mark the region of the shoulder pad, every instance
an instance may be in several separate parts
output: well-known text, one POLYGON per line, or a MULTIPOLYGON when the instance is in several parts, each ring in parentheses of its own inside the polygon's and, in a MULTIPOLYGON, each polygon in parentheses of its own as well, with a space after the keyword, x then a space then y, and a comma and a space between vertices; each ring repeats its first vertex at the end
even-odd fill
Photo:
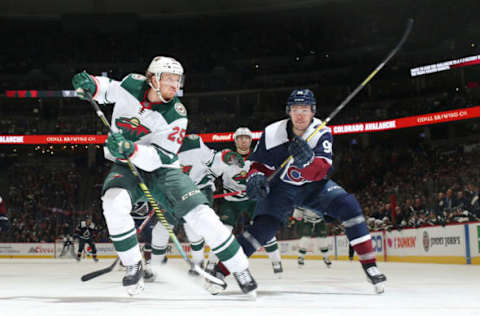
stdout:
POLYGON ((121 86, 138 100, 143 101, 145 93, 149 87, 145 76, 138 74, 129 74, 122 80, 121 85, 121 86))
POLYGON ((161 113, 167 122, 169 124, 174 121, 178 119, 185 118, 187 117, 187 111, 185 107, 181 102, 179 98, 175 96, 171 101, 166 104, 163 104, 159 106, 154 106, 153 109, 161 113))
POLYGON ((86 222, 85 221, 81 221, 80 225, 81 227, 85 227, 86 226, 86 222))

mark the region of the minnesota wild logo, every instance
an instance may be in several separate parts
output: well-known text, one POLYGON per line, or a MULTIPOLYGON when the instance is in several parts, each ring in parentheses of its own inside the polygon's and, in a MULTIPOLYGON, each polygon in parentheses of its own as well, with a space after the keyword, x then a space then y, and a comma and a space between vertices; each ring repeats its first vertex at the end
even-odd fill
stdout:
POLYGON ((182 169, 183 173, 187 174, 188 175, 189 175, 193 166, 191 165, 182 165, 182 169))
POLYGON ((231 178, 239 184, 246 185, 246 179, 247 173, 246 171, 242 171, 231 178))
POLYGON ((139 119, 133 118, 119 117, 121 118, 116 119, 115 123, 118 128, 122 131, 122 133, 128 140, 135 141, 139 140, 142 137, 152 132, 151 130, 141 124, 139 119))

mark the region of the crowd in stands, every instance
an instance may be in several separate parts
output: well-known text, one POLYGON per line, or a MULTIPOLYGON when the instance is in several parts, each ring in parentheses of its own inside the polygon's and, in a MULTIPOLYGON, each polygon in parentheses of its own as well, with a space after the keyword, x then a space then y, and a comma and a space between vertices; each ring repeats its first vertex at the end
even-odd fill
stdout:
MULTIPOLYGON (((156 20, 143 20, 135 16, 114 22, 101 32, 83 32, 93 17, 69 16, 49 21, 7 19, 0 33, 6 45, 0 52, 0 134, 106 134, 106 130, 87 102, 72 98, 10 99, 3 96, 4 89, 72 90, 71 75, 84 69, 99 76, 102 72, 117 80, 132 72, 142 73, 153 57, 159 54, 174 56, 182 62, 186 71, 185 95, 182 99, 189 112, 188 133, 199 133, 233 131, 238 125, 247 125, 253 130, 260 130, 283 115, 288 94, 293 88, 310 87, 318 99, 318 118, 324 118, 369 74, 395 43, 406 19, 402 14, 381 14, 368 10, 357 12, 346 3, 335 8, 316 8, 310 11, 261 13, 254 17, 241 15, 220 17, 207 21, 202 17, 156 20), (346 13, 353 17, 337 23, 346 13), (161 43, 162 51, 151 43, 161 43)), ((390 140, 374 142, 367 147, 353 146, 343 143, 335 146, 335 180, 358 197, 371 229, 393 229, 476 220, 480 217, 478 195, 480 166, 474 154, 451 144, 449 148, 414 146, 392 147, 390 140)), ((448 59, 478 54, 478 47, 469 45, 476 36, 475 24, 478 19, 473 10, 452 16, 459 9, 454 3, 443 1, 434 8, 419 3, 416 12, 435 12, 451 16, 449 23, 427 22, 420 20, 406 46, 378 76, 331 123, 340 124, 396 118, 478 105, 480 100, 479 86, 468 86, 468 71, 412 79, 409 75, 409 68, 448 59)), ((101 185, 110 165, 100 159, 90 169, 81 164, 64 161, 40 166, 17 157, 5 173, 9 183, 1 194, 7 204, 11 231, 0 233, 0 241, 52 242, 89 214, 99 227, 105 227, 100 203, 101 185)), ((96 241, 108 241, 108 233, 102 229, 96 241)), ((472 122, 471 132, 478 133, 478 122, 472 122)), ((285 228, 281 234, 290 238, 294 236, 285 228)), ((388 6, 395 4, 385 4, 385 12, 397 12, 388 6)), ((111 107, 105 106, 104 110, 108 118, 111 107)))
MULTIPOLYGON (((480 219, 479 191, 480 177, 480 164, 477 159, 479 148, 472 145, 473 151, 466 151, 457 146, 449 147, 427 148, 423 146, 400 146, 393 148, 384 144, 378 144, 371 147, 362 149, 357 146, 337 145, 332 178, 348 191, 354 193, 362 206, 368 224, 371 230, 392 229, 399 229, 429 225, 443 225, 480 219)), ((8 171, 9 186, 7 194, 2 194, 7 203, 10 231, 1 233, 1 241, 34 242, 51 242, 64 234, 66 226, 72 229, 89 214, 98 226, 105 227, 100 200, 102 183, 110 167, 110 163, 100 159, 93 168, 80 168, 74 164, 58 163, 42 166, 25 164, 21 162, 14 164, 8 171)), ((280 232, 279 238, 295 238, 296 231, 286 227, 280 232)), ((108 232, 104 229, 97 235, 97 241, 108 241, 108 232)), ((339 233, 338 225, 332 225, 331 233, 339 233)))
MULTIPOLYGON (((72 235, 76 225, 88 215, 93 215, 93 221, 103 226, 103 216, 98 210, 94 208, 95 204, 89 205, 87 209, 82 208, 85 189, 81 185, 85 185, 84 170, 79 169, 73 163, 67 164, 57 161, 53 165, 39 166, 20 162, 10 166, 7 174, 9 181, 8 191, 4 195, 7 205, 10 228, 9 232, 2 232, 1 242, 52 242, 68 231, 72 235)), ((101 240, 107 240, 107 232, 101 232, 98 237, 101 240)))

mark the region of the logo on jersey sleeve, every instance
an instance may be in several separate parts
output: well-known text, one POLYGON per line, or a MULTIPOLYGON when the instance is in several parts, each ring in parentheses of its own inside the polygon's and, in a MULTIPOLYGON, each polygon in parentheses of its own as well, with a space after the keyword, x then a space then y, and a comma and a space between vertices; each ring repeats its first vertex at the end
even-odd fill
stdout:
POLYGON ((233 176, 232 179, 238 184, 242 185, 246 185, 246 180, 247 172, 245 171, 241 171, 241 172, 233 176))
POLYGON ((122 132, 122 133, 128 140, 135 141, 139 140, 142 137, 146 135, 151 133, 150 129, 140 123, 140 120, 136 118, 131 118, 121 117, 115 120, 115 124, 122 132))
POLYGON ((191 165, 184 165, 180 166, 182 167, 183 174, 184 173, 188 175, 190 175, 190 173, 192 169, 193 166, 191 165))
POLYGON ((187 114, 187 113, 186 109, 182 103, 176 102, 178 103, 175 103, 174 107, 177 113, 182 116, 186 116, 187 114))

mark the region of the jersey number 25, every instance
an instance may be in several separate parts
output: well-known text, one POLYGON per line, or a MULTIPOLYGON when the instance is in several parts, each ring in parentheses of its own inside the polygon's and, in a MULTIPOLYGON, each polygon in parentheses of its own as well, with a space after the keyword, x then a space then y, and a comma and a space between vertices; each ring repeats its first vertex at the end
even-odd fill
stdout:
POLYGON ((168 135, 168 139, 171 141, 176 142, 180 144, 182 144, 185 136, 186 130, 184 129, 180 129, 180 127, 176 126, 174 127, 173 128, 173 132, 168 135))

